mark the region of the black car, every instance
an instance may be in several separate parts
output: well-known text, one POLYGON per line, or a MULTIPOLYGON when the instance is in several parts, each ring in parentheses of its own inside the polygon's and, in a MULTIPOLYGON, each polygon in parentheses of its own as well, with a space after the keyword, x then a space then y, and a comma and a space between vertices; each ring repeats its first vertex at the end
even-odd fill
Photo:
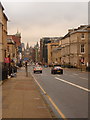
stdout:
POLYGON ((62 68, 59 66, 54 66, 51 70, 51 74, 63 74, 63 68, 62 68))

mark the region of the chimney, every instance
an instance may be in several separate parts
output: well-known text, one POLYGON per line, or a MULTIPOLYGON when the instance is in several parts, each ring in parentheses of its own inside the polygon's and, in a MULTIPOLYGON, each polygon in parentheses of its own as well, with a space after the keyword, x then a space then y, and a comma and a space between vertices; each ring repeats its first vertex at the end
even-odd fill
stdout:
POLYGON ((69 31, 70 33, 74 31, 74 29, 68 29, 68 33, 69 31))

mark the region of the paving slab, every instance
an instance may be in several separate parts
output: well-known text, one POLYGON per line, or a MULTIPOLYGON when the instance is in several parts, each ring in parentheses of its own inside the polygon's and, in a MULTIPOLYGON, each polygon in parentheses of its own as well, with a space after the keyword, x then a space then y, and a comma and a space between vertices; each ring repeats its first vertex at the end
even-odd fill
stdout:
POLYGON ((2 118, 52 118, 53 116, 51 111, 44 99, 38 87, 30 73, 29 73, 27 78, 26 76, 25 69, 23 68, 21 68, 17 73, 16 77, 14 77, 4 81, 4 83, 2 85, 2 118))

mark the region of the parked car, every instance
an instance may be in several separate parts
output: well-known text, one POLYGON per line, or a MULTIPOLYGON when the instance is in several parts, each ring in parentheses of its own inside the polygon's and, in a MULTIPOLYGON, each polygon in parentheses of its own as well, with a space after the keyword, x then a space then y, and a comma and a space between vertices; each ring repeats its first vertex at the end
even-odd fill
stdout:
POLYGON ((37 72, 42 73, 42 67, 40 66, 36 66, 33 68, 33 72, 36 73, 37 72))
POLYGON ((51 74, 63 74, 63 68, 62 68, 59 66, 53 66, 53 68, 51 70, 51 74))

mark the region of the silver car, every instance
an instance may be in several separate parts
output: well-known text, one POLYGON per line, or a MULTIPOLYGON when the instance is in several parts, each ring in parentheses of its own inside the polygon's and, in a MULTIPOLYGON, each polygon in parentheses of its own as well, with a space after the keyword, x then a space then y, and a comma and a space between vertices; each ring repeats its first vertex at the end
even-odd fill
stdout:
POLYGON ((42 67, 40 66, 37 66, 33 67, 33 72, 36 73, 37 72, 42 73, 42 67))

